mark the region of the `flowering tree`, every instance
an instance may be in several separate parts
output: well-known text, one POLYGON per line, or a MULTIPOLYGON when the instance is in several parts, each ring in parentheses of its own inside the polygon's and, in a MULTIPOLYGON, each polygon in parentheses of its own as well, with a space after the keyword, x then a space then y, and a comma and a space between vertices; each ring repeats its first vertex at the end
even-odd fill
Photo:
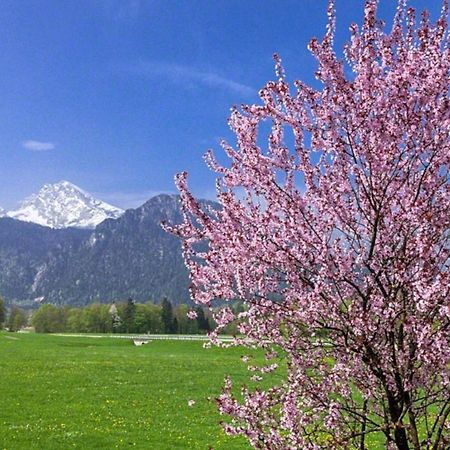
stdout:
MULTIPOLYGON (((368 448, 409 449, 448 449, 450 444, 450 178, 449 38, 447 31, 447 1, 436 24, 425 11, 416 25, 415 13, 400 0, 391 32, 385 32, 383 23, 376 19, 377 0, 366 0, 362 28, 351 25, 351 40, 345 48, 345 61, 340 61, 333 50, 334 6, 330 1, 328 30, 322 41, 312 40, 309 47, 318 62, 317 77, 322 87, 318 91, 296 80, 294 91, 287 83, 280 61, 276 56, 277 81, 269 82, 260 92, 261 104, 233 109, 229 122, 238 142, 234 147, 223 141, 222 146, 231 161, 228 167, 219 164, 210 152, 205 159, 218 176, 217 188, 220 210, 204 211, 189 192, 185 173, 176 176, 185 216, 183 223, 170 229, 182 237, 185 257, 192 278, 191 295, 198 304, 209 306, 235 299, 243 299, 248 309, 239 315, 241 336, 235 343, 265 348, 267 365, 253 369, 263 373, 276 370, 277 352, 286 360, 286 379, 268 389, 244 389, 240 398, 235 398, 229 378, 218 401, 221 413, 229 415, 226 432, 245 435, 256 449, 362 449, 368 448), (262 146, 265 121, 271 125, 267 146, 262 146)), ((220 328, 237 318, 226 305, 214 313, 220 328)))

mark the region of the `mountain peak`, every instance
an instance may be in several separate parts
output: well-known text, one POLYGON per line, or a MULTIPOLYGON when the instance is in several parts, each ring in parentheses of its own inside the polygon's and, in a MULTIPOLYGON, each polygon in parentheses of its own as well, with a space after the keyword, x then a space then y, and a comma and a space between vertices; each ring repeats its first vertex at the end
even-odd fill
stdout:
POLYGON ((61 181, 54 183, 45 183, 43 187, 55 188, 64 187, 71 187, 75 188, 79 190, 83 190, 74 184, 66 180, 61 180, 61 181))
POLYGON ((39 192, 25 199, 17 210, 8 212, 7 215, 12 218, 28 222, 32 222, 53 228, 65 228, 69 227, 88 228, 93 228, 106 219, 111 218, 116 218, 123 214, 123 210, 100 200, 96 199, 88 193, 72 183, 65 180, 56 183, 44 185, 39 192))

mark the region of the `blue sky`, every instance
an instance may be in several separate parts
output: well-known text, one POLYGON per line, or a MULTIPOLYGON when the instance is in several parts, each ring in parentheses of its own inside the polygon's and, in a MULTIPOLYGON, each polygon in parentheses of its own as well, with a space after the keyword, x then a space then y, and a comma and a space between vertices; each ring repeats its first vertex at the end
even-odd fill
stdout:
MULTIPOLYGON (((214 194, 214 176, 203 163, 202 155, 209 147, 219 151, 218 140, 222 137, 231 138, 226 122, 231 105, 258 102, 257 92, 273 75, 272 52, 281 54, 289 79, 302 79, 312 84, 315 64, 306 47, 310 37, 324 35, 327 0, 2 0, 0 11, 0 151, 2 155, 0 206, 11 210, 26 196, 38 190, 44 183, 68 180, 117 206, 134 208, 158 192, 174 192, 173 175, 185 169, 190 173, 190 184, 196 196, 212 198, 214 194)), ((340 49, 347 38, 349 22, 361 22, 364 0, 336 0, 338 23, 336 46, 340 49)), ((420 9, 428 7, 436 18, 440 7, 440 0, 411 0, 410 4, 420 9)), ((380 16, 390 22, 395 8, 396 0, 380 0, 380 16)))

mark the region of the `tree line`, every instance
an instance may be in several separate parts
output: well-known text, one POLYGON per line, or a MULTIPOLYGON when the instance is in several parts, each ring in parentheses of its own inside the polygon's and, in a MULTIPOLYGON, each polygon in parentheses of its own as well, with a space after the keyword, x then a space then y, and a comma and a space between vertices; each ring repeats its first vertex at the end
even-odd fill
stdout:
POLYGON ((205 334, 216 326, 210 313, 206 314, 200 306, 195 308, 197 315, 195 320, 188 319, 187 314, 191 308, 187 304, 174 305, 165 298, 159 305, 150 302, 141 304, 130 299, 127 301, 110 304, 95 303, 84 307, 58 306, 47 304, 42 305, 31 315, 31 324, 37 333, 73 332, 86 333, 139 333, 162 334, 205 334))
MULTIPOLYGON (((31 326, 39 333, 61 333, 66 332, 89 333, 139 333, 162 334, 205 334, 217 327, 210 311, 198 306, 193 308, 191 305, 183 304, 174 305, 165 298, 159 305, 151 302, 143 303, 137 303, 131 299, 110 304, 95 303, 82 307, 74 307, 69 305, 61 306, 50 304, 42 304, 38 309, 31 313, 15 305, 10 306, 8 313, 4 300, 0 297, 0 330, 4 328, 12 332, 16 332, 27 326, 31 326), (189 312, 194 312, 195 319, 188 318, 189 312)), ((238 324, 235 322, 228 325, 221 333, 234 335, 238 333, 238 324)), ((236 313, 243 311, 242 303, 236 302, 231 306, 236 313)))

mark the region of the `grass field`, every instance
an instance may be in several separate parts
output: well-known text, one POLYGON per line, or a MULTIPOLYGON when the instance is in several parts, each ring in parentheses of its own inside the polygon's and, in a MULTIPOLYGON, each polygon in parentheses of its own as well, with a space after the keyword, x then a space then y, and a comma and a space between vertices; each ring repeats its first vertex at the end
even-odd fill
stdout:
POLYGON ((225 436, 219 424, 221 418, 213 401, 206 399, 216 397, 220 392, 224 374, 229 374, 237 381, 246 379, 247 371, 239 358, 241 350, 203 349, 201 341, 153 341, 144 346, 136 347, 128 340, 107 338, 67 337, 33 334, 0 333, 0 449, 13 450, 115 449, 133 448, 154 450, 195 449, 233 450, 250 448, 244 439, 225 436), (188 400, 195 400, 195 404, 189 408, 188 400))

